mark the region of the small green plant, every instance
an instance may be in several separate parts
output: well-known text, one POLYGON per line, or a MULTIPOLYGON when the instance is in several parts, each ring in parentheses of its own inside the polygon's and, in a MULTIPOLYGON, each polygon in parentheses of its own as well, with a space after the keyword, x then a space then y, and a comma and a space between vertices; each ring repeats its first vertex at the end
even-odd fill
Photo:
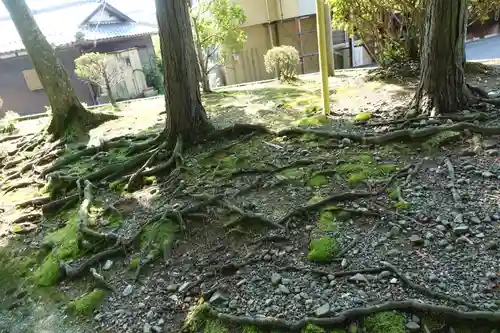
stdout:
MULTIPOLYGON (((17 119, 18 117, 19 119, 19 114, 16 113, 12 111, 6 111, 5 115, 4 117, 0 119, 0 134, 11 134, 16 133, 18 129, 16 125, 17 119)), ((0 98, 0 106, 2 102, 0 98)))
POLYGON ((143 71, 146 79, 147 84, 152 87, 160 93, 164 90, 163 74, 157 64, 158 64, 159 62, 162 67, 161 60, 156 60, 159 58, 155 56, 155 65, 145 67, 143 71))
POLYGON ((365 327, 369 332, 374 333, 406 333, 405 324, 405 318, 401 314, 394 312, 383 312, 367 317, 365 320, 365 327))
POLYGON ((296 66, 299 64, 300 60, 299 52, 292 46, 282 45, 284 46, 278 46, 271 49, 264 55, 264 60, 266 71, 269 73, 275 73, 277 70, 278 78, 283 81, 293 81, 296 77, 296 66))

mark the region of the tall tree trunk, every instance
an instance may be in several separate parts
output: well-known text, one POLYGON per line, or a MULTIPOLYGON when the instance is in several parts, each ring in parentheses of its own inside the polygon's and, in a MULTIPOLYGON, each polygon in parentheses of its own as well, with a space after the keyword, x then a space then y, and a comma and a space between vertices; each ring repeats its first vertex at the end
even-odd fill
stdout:
POLYGON ((199 65, 194 47, 193 36, 189 17, 187 4, 185 0, 156 0, 157 16, 162 57, 165 68, 164 74, 165 90, 165 100, 167 116, 166 130, 169 138, 173 143, 179 135, 184 141, 191 142, 195 141, 212 129, 201 101, 201 96, 199 84, 201 78, 199 65))
POLYGON ((326 44, 327 54, 328 76, 333 78, 334 74, 334 70, 335 66, 334 59, 334 55, 332 29, 332 15, 330 5, 326 1, 324 5, 325 17, 325 28, 326 44))
POLYGON ((12 19, 22 40, 28 54, 39 77, 41 83, 49 100, 52 112, 52 118, 48 130, 56 139, 64 136, 68 133, 76 134, 78 132, 84 132, 90 128, 104 121, 116 118, 108 115, 96 115, 86 110, 80 102, 71 83, 68 75, 62 64, 56 56, 54 50, 43 35, 33 17, 32 13, 24 0, 3 0, 5 6, 9 12, 12 19))
POLYGON ((465 38, 467 19, 467 0, 428 0, 423 31, 423 44, 421 48, 421 63, 420 84, 415 96, 415 105, 421 113, 433 115, 441 113, 455 112, 466 106, 471 96, 465 81, 463 65, 465 60, 465 38))
POLYGON ((105 83, 106 89, 108 96, 109 100, 113 107, 117 106, 117 104, 112 92, 110 81, 107 73, 105 69, 103 71, 103 75, 105 83))

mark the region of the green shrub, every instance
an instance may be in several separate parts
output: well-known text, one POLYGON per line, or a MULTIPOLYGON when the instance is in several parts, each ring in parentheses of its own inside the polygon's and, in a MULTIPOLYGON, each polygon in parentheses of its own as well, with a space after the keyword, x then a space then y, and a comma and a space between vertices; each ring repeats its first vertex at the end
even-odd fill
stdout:
POLYGON ((164 89, 163 74, 159 66, 163 66, 161 59, 155 56, 154 55, 155 65, 145 67, 143 71, 144 71, 145 78, 148 85, 148 86, 152 87, 160 93, 162 93, 164 89))
POLYGON ((264 56, 264 61, 267 73, 275 73, 277 70, 278 78, 284 81, 288 81, 292 80, 296 78, 296 66, 299 64, 300 60, 299 52, 292 46, 283 45, 270 49, 264 56))
MULTIPOLYGON (((17 131, 16 123, 17 119, 20 115, 12 111, 6 111, 5 115, 4 117, 0 119, 0 134, 11 134, 17 131)), ((1 99, 0 100, 0 108, 2 104, 3 103, 1 99)))

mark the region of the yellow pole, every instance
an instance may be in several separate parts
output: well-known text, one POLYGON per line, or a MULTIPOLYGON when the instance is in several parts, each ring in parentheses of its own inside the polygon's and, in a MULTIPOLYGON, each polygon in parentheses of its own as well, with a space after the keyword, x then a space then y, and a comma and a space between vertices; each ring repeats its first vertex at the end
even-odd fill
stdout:
POLYGON ((328 82, 328 70, 327 49, 326 44, 325 23, 325 19, 324 4, 325 0, 316 0, 317 18, 316 16, 317 24, 319 57, 319 61, 322 85, 322 93, 323 111, 326 116, 330 113, 329 95, 328 82))

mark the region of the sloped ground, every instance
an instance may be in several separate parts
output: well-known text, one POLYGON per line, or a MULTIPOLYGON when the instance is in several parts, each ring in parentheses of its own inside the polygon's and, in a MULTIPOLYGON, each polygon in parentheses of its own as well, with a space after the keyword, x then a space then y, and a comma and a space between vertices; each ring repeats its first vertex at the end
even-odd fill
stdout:
MULTIPOLYGON (((4 292, 1 330, 12 332, 86 332, 85 328, 105 332, 178 332, 183 325, 185 330, 211 332, 253 332, 277 329, 286 332, 301 328, 308 332, 324 332, 318 327, 302 327, 304 317, 336 332, 406 332, 489 332, 496 326, 484 320, 499 308, 497 286, 500 207, 499 136, 482 137, 469 130, 443 131, 438 135, 404 142, 396 141, 383 145, 363 145, 351 133, 374 135, 397 130, 402 124, 372 125, 398 114, 411 96, 411 84, 403 86, 364 81, 360 72, 346 72, 333 79, 334 114, 329 118, 318 114, 319 89, 311 77, 295 85, 265 84, 218 92, 206 97, 206 106, 214 122, 220 127, 237 122, 264 124, 275 129, 292 126, 313 127, 347 134, 337 138, 319 137, 313 133, 278 135, 248 135, 186 150, 183 165, 168 175, 143 177, 143 187, 130 195, 123 190, 129 178, 93 182, 88 225, 94 231, 113 233, 121 239, 132 239, 141 231, 134 245, 90 265, 103 279, 93 277, 88 269, 73 279, 63 279, 58 268, 61 260, 74 268, 113 245, 100 243, 80 244, 78 206, 21 224, 12 222, 22 214, 39 212, 39 208, 16 209, 14 203, 47 194, 48 188, 27 186, 2 195, 3 249, 0 256, 6 267, 0 275, 4 292), (382 304, 388 309, 399 309, 400 313, 343 313, 350 309, 374 309, 382 304), (372 115, 368 123, 353 121, 354 116, 366 110, 372 115), (171 213, 167 219, 151 219, 164 211, 181 213, 182 219, 171 213), (478 317, 473 325, 456 319, 465 318, 465 312, 478 317), (419 302, 440 307, 425 309, 419 302), (202 296, 208 303, 199 305, 202 296)), ((148 107, 147 120, 139 109, 117 122, 110 122, 92 132, 91 144, 125 135, 150 135, 162 126, 161 108, 148 107)), ((112 165, 125 163, 133 157, 127 147, 116 147, 76 160, 60 170, 66 175, 85 175, 112 165)), ((461 115, 483 126, 499 126, 500 114, 486 106, 487 115, 472 110, 461 115)), ((402 123, 413 130, 456 124, 450 119, 402 123)), ((4 168, 4 176, 22 166, 24 162, 13 168, 4 168)), ((16 179, 2 185, 2 191, 20 180, 16 179)), ((60 153, 73 154, 76 148, 70 147, 60 153)), ((9 141, 6 150, 15 150, 14 141, 9 141)), ((34 175, 49 166, 40 164, 34 175)), ((146 136, 132 144, 148 142, 146 136)), ((33 176, 28 170, 21 180, 33 176)), ((497 78, 481 78, 490 82, 497 78)))

